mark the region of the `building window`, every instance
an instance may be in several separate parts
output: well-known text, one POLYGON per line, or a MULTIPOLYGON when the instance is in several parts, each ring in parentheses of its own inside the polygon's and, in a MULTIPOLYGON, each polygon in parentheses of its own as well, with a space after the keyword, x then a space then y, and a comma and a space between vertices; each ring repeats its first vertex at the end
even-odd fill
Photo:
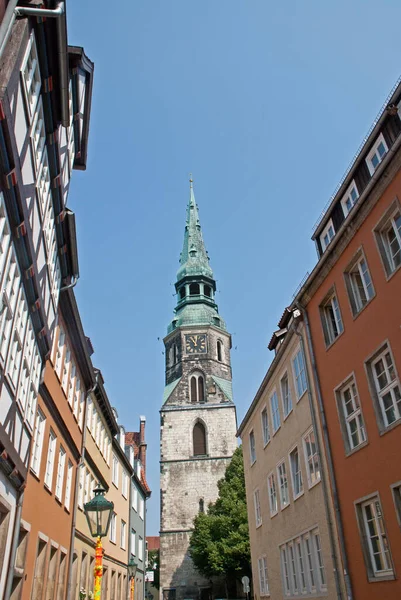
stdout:
POLYGON ((43 109, 42 100, 41 97, 37 103, 33 119, 31 134, 32 150, 35 168, 35 172, 39 173, 41 163, 42 163, 46 140, 46 136, 44 116, 43 109))
POLYGON ((61 385, 64 392, 66 393, 67 389, 67 385, 69 377, 71 361, 71 352, 69 347, 67 345, 67 347, 63 368, 62 381, 61 385))
POLYGON ((112 463, 112 482, 118 489, 119 481, 119 464, 118 459, 114 453, 113 452, 112 463))
POLYGON ((132 493, 133 491, 132 500, 132 507, 137 513, 138 507, 138 491, 134 484, 133 488, 132 493))
POLYGON ((53 471, 54 469, 55 456, 56 444, 56 436, 52 430, 50 430, 48 448, 47 458, 46 465, 46 471, 44 481, 44 483, 50 490, 52 486, 53 471))
POLYGON ((200 293, 200 287, 198 283, 191 283, 189 286, 189 293, 191 296, 194 295, 199 295, 200 293))
POLYGON ((344 215, 346 218, 358 200, 359 194, 354 180, 353 180, 341 200, 341 205, 343 209, 344 215))
POLYGON ((78 506, 83 510, 84 492, 85 472, 85 468, 86 467, 82 466, 80 467, 79 478, 78 501, 78 506))
POLYGON ((309 488, 316 484, 321 478, 320 467, 319 459, 317 451, 315 435, 313 429, 310 429, 303 438, 304 450, 308 482, 309 488))
POLYGON ((110 524, 110 532, 109 536, 110 542, 114 543, 115 545, 116 541, 116 534, 117 536, 116 528, 116 524, 117 518, 116 513, 113 513, 111 517, 110 524))
POLYGON ((273 428, 273 434, 279 429, 281 422, 280 424, 280 419, 279 406, 277 393, 275 390, 270 399, 271 414, 272 418, 273 428))
POLYGON ((352 312, 355 317, 365 306, 374 295, 374 290, 372 281, 365 257, 361 251, 359 251, 356 257, 348 267, 344 273, 348 293, 350 300, 352 312))
MULTIPOLYGON (((270 440, 270 436, 268 416, 267 408, 265 406, 261 414, 261 418, 262 432, 264 447, 270 440)), ((253 430, 250 434, 251 459, 252 465, 254 461, 255 463, 256 457, 255 440, 253 430), (252 446, 253 448, 253 455, 252 452, 252 446), (252 435, 253 441, 251 440, 252 435), (254 459, 251 458, 254 456, 254 459)))
POLYGON ((44 414, 38 408, 36 419, 35 429, 33 439, 33 446, 30 469, 39 477, 40 469, 40 465, 43 445, 45 425, 46 421, 44 414))
POLYGON ((366 501, 356 504, 356 508, 362 539, 362 546, 368 573, 369 579, 379 579, 382 577, 393 576, 393 571, 389 545, 384 524, 380 501, 378 495, 366 501))
POLYGON ((292 483, 294 499, 298 498, 303 492, 303 484, 299 454, 296 446, 289 455, 292 483))
POLYGON ((282 510, 289 505, 289 499, 288 480, 286 470, 286 465, 284 460, 277 467, 277 472, 278 482, 280 494, 280 505, 282 510))
POLYGON ((70 406, 73 409, 74 398, 75 394, 76 368, 76 366, 73 360, 71 363, 71 370, 68 385, 67 399, 70 406))
POLYGON ((252 430, 249 435, 250 458, 251 465, 255 463, 256 459, 256 455, 255 438, 254 433, 252 430))
POLYGON ((255 521, 256 527, 259 527, 262 523, 262 519, 260 503, 260 497, 259 490, 255 490, 254 493, 254 499, 255 517, 255 521))
POLYGON ((331 345, 343 331, 343 326, 341 314, 337 298, 333 289, 328 295, 319 307, 326 346, 331 345))
POLYGON ((57 471, 56 480, 55 497, 61 501, 63 485, 65 468, 66 457, 66 453, 63 447, 60 445, 59 451, 59 455, 57 471))
POLYGON ((371 381, 373 378, 374 386, 372 390, 380 411, 381 421, 385 429, 401 418, 401 398, 400 385, 390 351, 389 347, 387 344, 378 356, 367 363, 368 373, 371 381))
POLYGON ((343 384, 339 389, 335 391, 339 416, 344 438, 347 453, 360 445, 366 441, 366 434, 364 422, 355 381, 353 377, 343 384))
POLYGON ((219 362, 222 362, 223 358, 223 345, 221 341, 219 339, 217 342, 217 358, 219 362))
POLYGON ((197 372, 193 372, 190 377, 190 397, 191 403, 201 403, 205 402, 205 393, 204 378, 202 374, 197 372))
POLYGON ((34 33, 32 32, 30 36, 22 66, 21 71, 23 86, 30 122, 34 113, 40 93, 41 85, 41 80, 38 57, 34 33))
POLYGON ((131 529, 131 540, 130 551, 132 556, 136 556, 136 533, 134 529, 131 529))
POLYGON ((139 495, 139 500, 138 504, 139 508, 139 516, 143 521, 144 517, 144 500, 141 495, 140 497, 139 495))
POLYGON ((57 374, 59 379, 61 378, 61 368, 63 364, 63 360, 65 343, 65 334, 64 329, 60 326, 58 333, 58 339, 56 355, 56 359, 54 364, 54 368, 57 374))
POLYGON ((64 505, 67 511, 69 511, 70 507, 71 493, 72 486, 73 470, 73 465, 71 461, 68 461, 67 472, 66 486, 65 495, 64 505))
POLYGON ((292 404, 291 391, 290 391, 288 375, 289 374, 285 373, 280 382, 281 391, 283 407, 284 418, 286 418, 292 410, 292 404))
POLYGON ((204 456, 207 454, 206 439, 206 432, 205 427, 202 423, 198 421, 194 426, 193 431, 193 456, 204 456))
POLYGON ((305 362, 302 350, 300 347, 293 359, 293 369, 295 388, 297 392, 298 401, 307 389, 307 383, 305 362))
POLYGON ((274 473, 271 473, 268 477, 267 481, 268 483, 268 490, 270 510, 270 515, 273 516, 277 514, 278 508, 277 496, 276 483, 274 473))
POLYGON ((143 561, 143 539, 140 535, 138 538, 138 559, 142 561, 143 561))
POLYGON ((205 512, 204 507, 204 500, 202 497, 199 501, 199 513, 203 513, 205 512))
POLYGON ((121 520, 120 539, 120 544, 121 548, 125 550, 126 546, 126 522, 123 520, 121 520))
POLYGON ((401 482, 398 482, 398 483, 391 486, 396 512, 398 522, 401 528, 401 482))
POLYGON ((268 579, 267 566, 267 562, 266 557, 262 557, 258 559, 258 563, 259 581, 260 596, 266 596, 269 594, 268 579))
POLYGON ((335 235, 335 232, 332 220, 330 219, 328 222, 320 235, 320 240, 323 252, 325 251, 331 242, 335 235))
POLYGON ((128 497, 128 479, 129 479, 127 474, 123 469, 122 476, 122 493, 123 497, 127 499, 128 497))
POLYGON ((394 202, 376 227, 375 234, 376 239, 387 276, 389 276, 401 266, 401 213, 398 202, 394 202))
POLYGON ((320 595, 327 590, 326 577, 320 539, 320 535, 318 530, 308 531, 280 546, 282 584, 285 597, 298 597, 300 594, 305 595, 320 595))
POLYGON ((366 158, 366 162, 370 173, 372 176, 373 174, 385 156, 388 150, 383 134, 380 134, 366 158))

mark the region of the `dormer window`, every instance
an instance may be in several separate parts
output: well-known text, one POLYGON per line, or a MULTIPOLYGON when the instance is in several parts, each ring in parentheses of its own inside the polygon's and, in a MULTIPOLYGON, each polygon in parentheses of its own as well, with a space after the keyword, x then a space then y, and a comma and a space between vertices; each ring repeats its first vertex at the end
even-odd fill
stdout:
POLYGON ((191 283, 189 287, 189 291, 191 296, 200 294, 200 287, 198 283, 191 283))
POLYGON ((323 230, 320 236, 320 240, 322 248, 323 253, 324 252, 334 237, 335 233, 333 224, 332 219, 330 219, 323 230))
POLYGON ((366 162, 370 173, 372 176, 373 174, 381 162, 388 151, 388 148, 382 133, 380 134, 366 158, 366 162))
POLYGON ((341 201, 341 203, 345 217, 347 216, 357 201, 359 196, 357 188, 354 179, 348 188, 341 201))

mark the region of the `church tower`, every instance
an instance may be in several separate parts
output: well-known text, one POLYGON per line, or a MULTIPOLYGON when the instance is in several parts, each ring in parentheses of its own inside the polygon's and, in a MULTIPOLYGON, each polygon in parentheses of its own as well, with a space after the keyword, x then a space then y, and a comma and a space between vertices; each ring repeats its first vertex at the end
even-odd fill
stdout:
MULTIPOLYGON (((236 410, 233 402, 231 364, 230 358, 231 338, 219 313, 215 300, 216 284, 204 244, 192 183, 190 179, 190 196, 188 205, 183 248, 176 280, 177 305, 165 339, 166 378, 161 416, 161 446, 160 467, 161 477, 160 574, 160 595, 162 600, 176 600, 209 598, 213 583, 199 574, 192 563, 188 550, 193 521, 199 511, 206 511, 209 503, 217 500, 218 490, 217 483, 223 476, 237 445, 236 436, 236 410)), ((214 581, 214 593, 218 583, 214 581)))

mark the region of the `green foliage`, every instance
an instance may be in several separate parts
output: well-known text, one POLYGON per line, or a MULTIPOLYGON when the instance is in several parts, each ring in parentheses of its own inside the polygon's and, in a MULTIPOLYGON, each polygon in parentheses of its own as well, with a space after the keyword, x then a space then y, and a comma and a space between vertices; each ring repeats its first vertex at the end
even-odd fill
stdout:
POLYGON ((154 574, 154 581, 152 584, 158 591, 160 587, 160 559, 159 550, 149 550, 148 553, 148 569, 149 571, 153 570, 154 574))
POLYGON ((190 545, 190 553, 197 570, 207 577, 219 576, 224 575, 227 581, 231 578, 240 579, 245 574, 251 576, 249 535, 246 500, 242 447, 238 447, 235 452, 223 478, 218 482, 219 496, 214 504, 210 504, 207 513, 199 513, 194 520, 194 530, 191 536, 190 545))

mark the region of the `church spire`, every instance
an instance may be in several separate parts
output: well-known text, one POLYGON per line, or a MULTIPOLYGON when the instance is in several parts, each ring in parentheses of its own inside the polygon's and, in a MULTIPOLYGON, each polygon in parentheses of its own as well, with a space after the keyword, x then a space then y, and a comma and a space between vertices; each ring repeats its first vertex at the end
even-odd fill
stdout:
POLYGON ((183 248, 180 257, 180 266, 177 273, 177 279, 175 285, 178 300, 175 310, 175 317, 168 328, 169 332, 182 325, 194 324, 205 325, 214 325, 225 330, 225 325, 218 313, 218 308, 214 298, 216 290, 216 284, 203 239, 198 210, 194 195, 192 175, 190 175, 190 193, 187 209, 183 248))
POLYGON ((177 273, 177 282, 185 276, 194 275, 205 276, 213 279, 213 272, 209 264, 209 258, 204 244, 197 206, 195 199, 193 185, 192 174, 190 177, 190 194, 187 209, 187 213, 183 247, 180 257, 180 267, 177 273))

